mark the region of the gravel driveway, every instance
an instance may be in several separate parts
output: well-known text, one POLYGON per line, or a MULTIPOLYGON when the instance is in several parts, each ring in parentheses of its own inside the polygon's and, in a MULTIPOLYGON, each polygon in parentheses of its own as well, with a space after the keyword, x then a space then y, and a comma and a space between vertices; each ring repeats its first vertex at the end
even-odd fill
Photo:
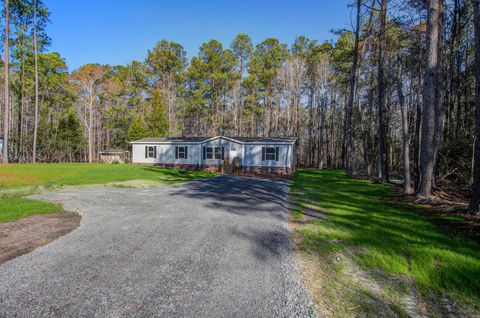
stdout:
POLYGON ((38 195, 33 198, 62 203, 68 211, 79 211, 82 215, 81 226, 69 234, 30 253, 7 262, 0 266, 0 316, 39 317, 43 316, 108 317, 305 317, 313 316, 313 305, 301 283, 291 254, 287 221, 287 181, 275 181, 223 176, 176 186, 147 189, 133 189, 100 187, 71 190, 38 195))

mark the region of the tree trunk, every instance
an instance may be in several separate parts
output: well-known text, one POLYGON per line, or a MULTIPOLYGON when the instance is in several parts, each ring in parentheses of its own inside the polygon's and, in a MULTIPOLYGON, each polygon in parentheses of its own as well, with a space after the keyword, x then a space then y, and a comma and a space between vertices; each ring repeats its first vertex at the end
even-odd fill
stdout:
POLYGON ((420 177, 420 171, 419 164, 420 152, 421 130, 422 115, 420 89, 421 75, 419 71, 418 80, 418 84, 416 90, 417 91, 416 96, 416 102, 415 129, 414 150, 413 159, 414 169, 414 173, 415 181, 414 179, 415 188, 418 188, 420 177))
POLYGON ((91 100, 89 104, 89 118, 88 137, 88 162, 91 163, 93 162, 93 100, 91 100))
POLYGON ((442 65, 443 43, 443 0, 428 0, 428 7, 427 32, 427 53, 425 69, 425 78, 423 99, 422 136, 420 156, 420 181, 417 193, 417 197, 430 197, 434 183, 435 165, 440 144, 442 130, 443 112, 443 69, 442 65))
MULTIPOLYGON (((324 140, 325 118, 325 111, 324 107, 326 103, 326 102, 322 101, 318 96, 317 98, 317 105, 319 113, 318 115, 319 119, 319 126, 318 128, 319 132, 319 136, 318 157, 318 167, 319 169, 323 169, 324 161, 324 140)), ((328 150, 328 146, 327 144, 327 148, 328 150)))
POLYGON ((378 127, 379 166, 378 175, 381 182, 389 182, 387 151, 385 137, 386 130, 385 125, 385 92, 386 82, 384 71, 384 53, 386 46, 386 26, 387 4, 387 0, 382 0, 380 14, 380 33, 378 57, 378 118, 379 122, 378 127))
POLYGON ((33 145, 32 154, 32 162, 35 163, 36 161, 37 139, 38 125, 38 113, 39 109, 38 90, 38 65, 37 42, 37 35, 36 31, 37 27, 37 4, 36 0, 34 0, 34 50, 35 84, 35 102, 34 125, 33 145))
POLYGON ((358 60, 359 42, 360 24, 361 4, 361 0, 357 0, 356 7, 357 7, 356 14, 356 21, 355 38, 352 67, 350 76, 350 80, 349 95, 345 114, 346 118, 345 122, 346 136, 346 161, 347 175, 352 176, 355 171, 355 155, 354 151, 353 128, 353 106, 355 98, 355 91, 357 75, 358 60))
POLYGON ((403 91, 402 74, 402 63, 400 55, 397 62, 397 93, 400 107, 401 111, 402 129, 402 135, 403 157, 403 170, 404 188, 404 192, 408 194, 412 193, 411 181, 410 174, 410 161, 409 140, 408 121, 408 117, 407 108, 403 91))
POLYGON ((5 53, 4 62, 4 105, 3 142, 3 148, 2 163, 7 164, 9 159, 8 156, 8 146, 9 124, 9 0, 5 0, 5 45, 4 49, 5 53))
POLYGON ((473 0, 474 10, 475 43, 475 117, 476 121, 475 126, 474 167, 474 178, 472 188, 472 195, 468 209, 468 213, 475 214, 479 212, 480 194, 480 0, 473 0))

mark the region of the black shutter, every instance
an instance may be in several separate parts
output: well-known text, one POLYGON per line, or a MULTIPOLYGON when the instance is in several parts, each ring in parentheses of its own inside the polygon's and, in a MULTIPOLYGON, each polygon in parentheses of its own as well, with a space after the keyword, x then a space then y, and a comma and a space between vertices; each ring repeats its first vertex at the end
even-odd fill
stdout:
POLYGON ((279 161, 279 147, 276 147, 275 150, 275 160, 278 161, 279 161))
POLYGON ((176 146, 175 149, 175 159, 178 159, 178 146, 176 146))
POLYGON ((157 156, 157 146, 154 146, 154 157, 156 160, 157 156))
POLYGON ((206 147, 203 147, 203 160, 206 160, 206 147))
POLYGON ((188 148, 186 145, 184 148, 184 159, 188 159, 188 148))
POLYGON ((148 146, 145 146, 145 157, 147 160, 148 156, 148 146))
POLYGON ((266 159, 266 147, 262 147, 262 161, 265 161, 266 159))
POLYGON ((224 147, 221 147, 221 159, 224 160, 224 147))

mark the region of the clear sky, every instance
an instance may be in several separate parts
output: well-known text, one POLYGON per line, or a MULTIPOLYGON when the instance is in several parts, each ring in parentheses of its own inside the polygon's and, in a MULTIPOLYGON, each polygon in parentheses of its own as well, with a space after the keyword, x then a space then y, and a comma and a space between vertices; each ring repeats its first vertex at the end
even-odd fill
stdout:
POLYGON ((153 48, 158 41, 165 39, 182 44, 190 57, 196 54, 200 45, 213 38, 218 40, 228 47, 235 35, 242 32, 251 36, 255 44, 268 37, 275 37, 290 45, 297 35, 302 35, 321 41, 335 39, 330 31, 335 28, 349 28, 351 9, 346 6, 351 0, 78 0, 43 0, 51 12, 51 22, 46 30, 53 41, 49 51, 58 51, 66 60, 70 70, 74 69, 86 63, 117 64, 126 64, 133 60, 144 60, 148 49, 153 48))

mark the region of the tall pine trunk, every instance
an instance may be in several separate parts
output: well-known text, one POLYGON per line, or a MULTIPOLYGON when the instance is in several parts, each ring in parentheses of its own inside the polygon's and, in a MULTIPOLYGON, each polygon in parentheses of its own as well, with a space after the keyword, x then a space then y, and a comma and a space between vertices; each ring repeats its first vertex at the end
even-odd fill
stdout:
POLYGON ((474 10, 474 17, 475 39, 475 117, 476 121, 475 128, 474 165, 474 178, 472 188, 472 195, 468 209, 468 213, 475 214, 479 212, 480 194, 480 0, 473 0, 474 10))
POLYGON ((32 155, 32 162, 35 163, 36 161, 37 142, 38 124, 39 101, 38 96, 38 65, 37 42, 37 2, 38 1, 34 0, 34 50, 35 84, 35 101, 34 124, 33 146, 32 155))
POLYGON ((355 171, 355 155, 354 151, 353 128, 353 106, 355 99, 355 91, 357 76, 358 58, 359 44, 360 24, 361 4, 361 0, 357 0, 356 7, 357 7, 356 14, 356 21, 355 38, 352 67, 350 76, 350 80, 349 95, 345 114, 346 118, 345 122, 346 128, 346 161, 347 175, 352 176, 355 171))
POLYGON ((9 125, 9 0, 5 0, 5 45, 4 49, 5 53, 4 64, 4 109, 3 141, 3 148, 2 163, 7 164, 9 159, 8 156, 8 147, 9 125))
POLYGON ((387 0, 382 0, 380 14, 380 26, 378 60, 378 74, 377 78, 378 84, 378 141, 379 159, 378 157, 379 167, 378 173, 379 179, 383 182, 389 182, 387 150, 385 136, 386 132, 385 115, 385 97, 386 83, 384 68, 384 54, 386 46, 386 27, 387 5, 387 0))
POLYGON ((427 32, 427 53, 426 60, 423 98, 422 131, 420 157, 420 182, 417 191, 417 197, 430 197, 432 194, 432 189, 434 185, 435 171, 435 167, 441 139, 443 116, 443 63, 442 59, 443 49, 443 20, 444 0, 428 0, 428 7, 427 32))

